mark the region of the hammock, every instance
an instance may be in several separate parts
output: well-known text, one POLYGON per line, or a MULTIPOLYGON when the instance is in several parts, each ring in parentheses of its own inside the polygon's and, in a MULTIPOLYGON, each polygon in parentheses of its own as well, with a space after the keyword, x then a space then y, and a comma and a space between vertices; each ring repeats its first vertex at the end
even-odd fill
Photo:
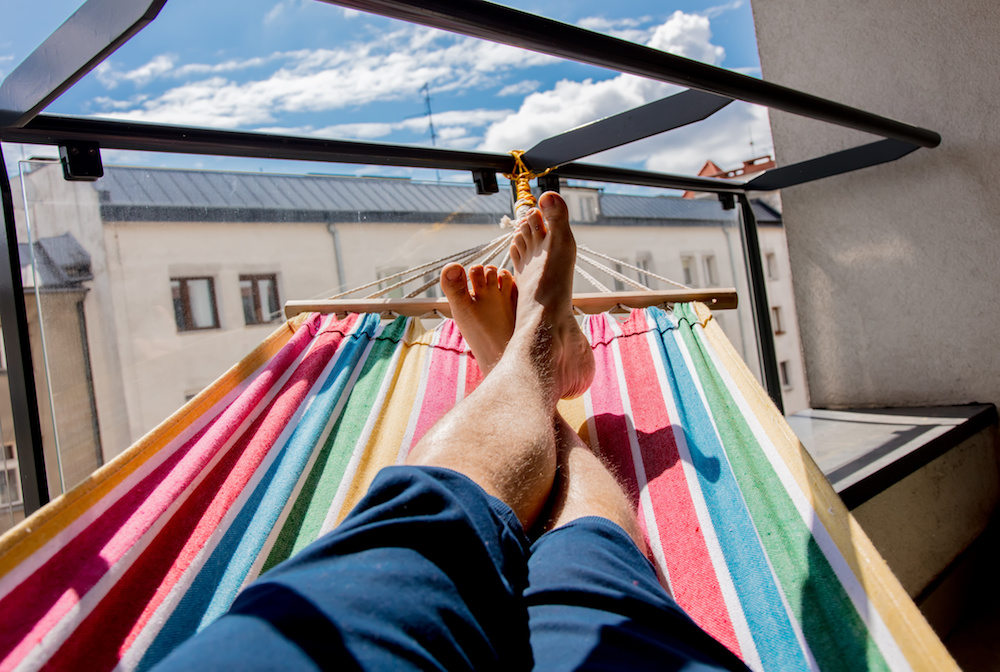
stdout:
MULTIPOLYGON (((482 375, 451 319, 428 332, 415 317, 383 322, 378 315, 301 315, 287 323, 246 358, 126 452, 0 539, 0 669, 146 669, 226 611, 241 587, 334 527, 361 497, 379 468, 399 462, 436 420, 477 385, 482 375)), ((588 442, 601 445, 636 500, 656 568, 679 602, 699 624, 757 670, 857 670, 956 669, 946 651, 702 305, 685 303, 668 312, 655 308, 634 311, 622 324, 607 314, 586 317, 583 328, 594 349, 598 371, 591 391, 577 401, 561 402, 560 411, 588 442)))

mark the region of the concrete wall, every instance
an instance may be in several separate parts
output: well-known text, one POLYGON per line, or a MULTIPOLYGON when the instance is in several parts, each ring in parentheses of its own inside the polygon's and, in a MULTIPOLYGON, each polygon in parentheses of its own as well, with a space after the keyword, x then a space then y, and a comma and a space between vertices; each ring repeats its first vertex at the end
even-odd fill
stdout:
MULTIPOLYGON (((965 0, 956 4, 929 0, 827 0, 754 0, 753 6, 764 79, 938 131, 944 139, 939 149, 923 149, 897 162, 785 190, 783 194, 784 217, 813 407, 955 404, 974 401, 1000 403, 1000 314, 995 299, 1000 280, 1000 194, 996 160, 1000 157, 1000 126, 996 114, 1000 84, 1000 4, 993 0, 965 0)), ((771 121, 779 165, 878 139, 841 128, 772 112, 771 121)))

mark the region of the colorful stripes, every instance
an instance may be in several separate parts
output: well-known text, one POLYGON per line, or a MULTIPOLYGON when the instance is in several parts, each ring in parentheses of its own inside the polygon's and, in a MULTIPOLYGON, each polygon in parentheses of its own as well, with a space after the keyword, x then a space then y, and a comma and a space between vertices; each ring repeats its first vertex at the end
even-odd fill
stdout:
MULTIPOLYGON (((0 539, 0 670, 52 668, 146 669, 227 610, 242 586, 333 528, 357 502, 380 467, 401 461, 433 424, 476 387, 482 375, 451 320, 427 332, 416 319, 400 318, 384 325, 376 315, 312 316, 287 324, 256 351, 160 427, 83 484, 0 539)), ((614 466, 637 505, 654 564, 678 601, 700 625, 757 670, 945 669, 951 663, 942 647, 810 460, 701 307, 679 306, 674 312, 636 311, 623 323, 605 315, 589 317, 583 325, 598 362, 595 383, 583 399, 559 405, 566 419, 614 466)))

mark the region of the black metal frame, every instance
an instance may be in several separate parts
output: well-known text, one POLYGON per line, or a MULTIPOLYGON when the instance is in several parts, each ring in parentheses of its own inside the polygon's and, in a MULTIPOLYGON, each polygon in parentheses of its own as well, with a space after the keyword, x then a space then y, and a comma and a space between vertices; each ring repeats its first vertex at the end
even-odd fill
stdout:
MULTIPOLYGON (((717 193, 740 202, 742 235, 750 280, 750 291, 766 389, 780 408, 781 395, 755 221, 746 192, 778 189, 898 159, 920 147, 936 147, 942 140, 937 133, 764 81, 662 52, 654 49, 481 0, 319 0, 675 84, 719 97, 737 99, 879 135, 887 139, 774 170, 747 182, 659 173, 569 162, 559 167, 558 177, 717 193)), ((489 174, 513 172, 514 163, 509 155, 427 148, 41 115, 45 107, 156 17, 166 0, 89 0, 0 83, 0 141, 62 146, 90 142, 101 148, 464 170, 471 171, 484 193, 495 189, 489 174)), ((4 330, 25 511, 29 513, 48 500, 40 427, 16 241, 9 179, 4 169, 1 179, 6 252, 0 261, 0 321, 17 328, 4 330)), ((624 143, 657 131, 647 124, 654 114, 663 117, 661 129, 678 128, 713 113, 711 96, 681 94, 617 116, 624 143)), ((566 155, 566 144, 549 140, 525 154, 537 161, 566 155)), ((608 127, 608 120, 574 132, 578 141, 590 142, 608 127)))

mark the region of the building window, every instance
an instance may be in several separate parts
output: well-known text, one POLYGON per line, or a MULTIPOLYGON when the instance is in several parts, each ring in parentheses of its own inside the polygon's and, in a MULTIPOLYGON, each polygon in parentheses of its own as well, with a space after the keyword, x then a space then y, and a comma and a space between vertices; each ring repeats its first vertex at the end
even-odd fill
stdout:
POLYGON ((272 322, 280 318, 281 313, 278 298, 276 275, 240 275, 239 280, 243 310, 246 325, 262 324, 272 322))
POLYGON ((21 497, 18 466, 14 444, 10 443, 3 445, 3 473, 0 477, 0 504, 6 505, 17 504, 21 503, 21 497))
MULTIPOLYGON (((648 272, 653 272, 652 255, 648 252, 642 252, 637 254, 636 267, 648 272)), ((638 273, 638 280, 648 287, 653 287, 653 279, 648 275, 644 273, 638 273)))
POLYGON ((694 257, 688 256, 682 256, 681 260, 683 277, 683 284, 692 287, 698 287, 696 270, 694 257))
POLYGON ((189 277, 187 278, 171 278, 171 284, 176 324, 178 331, 185 331, 218 328, 219 323, 214 284, 214 279, 210 277, 189 277))
POLYGON ((776 306, 772 308, 772 324, 773 330, 776 335, 780 335, 785 333, 782 320, 781 308, 776 306))
POLYGON ((765 256, 765 263, 767 278, 773 280, 778 279, 778 270, 776 254, 772 252, 768 252, 765 256))
POLYGON ((786 389, 791 389, 792 387, 789 369, 789 363, 787 360, 779 363, 779 372, 781 385, 786 389))
POLYGON ((577 222, 593 222, 597 220, 600 212, 598 193, 594 192, 572 190, 566 192, 566 197, 567 207, 569 211, 570 220, 577 222))
POLYGON ((711 287, 718 286, 719 282, 715 255, 705 255, 703 258, 704 269, 705 273, 705 279, 707 286, 711 287))

